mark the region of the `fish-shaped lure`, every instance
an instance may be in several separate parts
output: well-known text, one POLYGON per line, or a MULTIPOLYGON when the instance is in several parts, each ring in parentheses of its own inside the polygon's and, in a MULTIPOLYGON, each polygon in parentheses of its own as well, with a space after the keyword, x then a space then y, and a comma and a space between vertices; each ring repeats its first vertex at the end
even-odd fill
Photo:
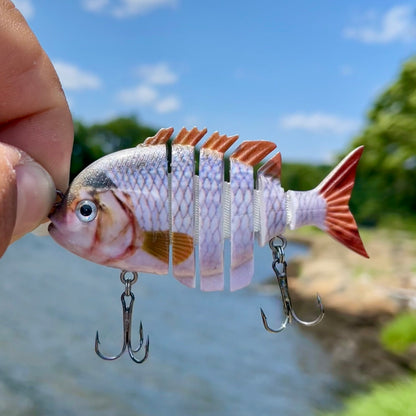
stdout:
POLYGON ((103 157, 86 168, 74 179, 61 203, 51 217, 50 233, 57 242, 74 253, 91 261, 124 270, 167 275, 170 261, 175 278, 189 287, 195 287, 197 268, 199 272, 201 289, 207 291, 224 290, 224 239, 230 238, 231 261, 229 275, 229 286, 232 291, 245 287, 250 283, 254 273, 253 249, 255 235, 261 247, 275 236, 283 233, 286 227, 294 229, 304 225, 315 225, 357 253, 368 257, 348 205, 355 178, 356 169, 364 147, 359 147, 351 152, 315 189, 307 191, 284 191, 280 184, 281 156, 278 152, 258 170, 255 184, 253 168, 275 149, 275 144, 267 141, 245 141, 230 156, 229 182, 224 180, 224 154, 238 138, 213 134, 199 150, 198 176, 195 172, 195 147, 207 131, 182 129, 176 138, 169 142, 173 128, 164 129, 135 148, 120 151, 103 157))

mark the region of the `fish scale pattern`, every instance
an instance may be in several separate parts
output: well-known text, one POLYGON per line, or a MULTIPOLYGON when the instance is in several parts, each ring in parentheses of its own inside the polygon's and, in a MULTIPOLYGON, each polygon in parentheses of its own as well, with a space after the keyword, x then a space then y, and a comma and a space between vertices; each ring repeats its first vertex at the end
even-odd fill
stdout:
POLYGON ((259 203, 261 225, 258 235, 258 242, 260 246, 264 246, 272 237, 282 234, 286 226, 286 202, 285 191, 281 186, 280 181, 276 178, 262 174, 259 170, 257 181, 257 188, 259 189, 260 205, 259 203))
POLYGON ((326 229, 325 221, 327 210, 327 204, 324 198, 320 195, 317 189, 309 191, 287 191, 288 211, 289 214, 288 221, 290 229, 294 229, 305 225, 312 224, 317 226, 322 229, 326 229))
POLYGON ((125 157, 119 157, 117 161, 109 169, 107 174, 110 180, 116 185, 118 189, 130 196, 138 223, 143 230, 148 231, 169 230, 169 204, 168 185, 166 145, 144 146, 139 145, 135 150, 133 156, 130 151, 125 157))
POLYGON ((192 146, 178 145, 172 145, 172 152, 171 170, 172 178, 172 231, 184 232, 193 237, 194 227, 193 219, 194 215, 193 203, 194 163, 194 149, 192 146))
POLYGON ((252 166, 240 162, 231 158, 230 165, 231 214, 231 259, 230 290, 237 290, 247 285, 251 280, 254 273, 254 264, 253 260, 254 240, 253 213, 253 197, 254 185, 253 170, 252 166))
MULTIPOLYGON (((184 233, 194 238, 194 221, 195 217, 194 212, 194 173, 195 169, 194 162, 194 147, 189 145, 173 144, 172 149, 171 172, 171 202, 172 222, 171 226, 172 236, 172 246, 174 250, 181 249, 180 245, 175 237, 175 233, 184 233)), ((192 253, 188 259, 181 263, 173 265, 173 275, 184 284, 190 287, 195 287, 195 253, 192 253)))
POLYGON ((199 165, 199 249, 200 284, 202 290, 222 290, 224 286, 223 259, 224 244, 223 241, 223 210, 222 197, 224 174, 224 164, 222 154, 206 149, 201 149, 199 165))

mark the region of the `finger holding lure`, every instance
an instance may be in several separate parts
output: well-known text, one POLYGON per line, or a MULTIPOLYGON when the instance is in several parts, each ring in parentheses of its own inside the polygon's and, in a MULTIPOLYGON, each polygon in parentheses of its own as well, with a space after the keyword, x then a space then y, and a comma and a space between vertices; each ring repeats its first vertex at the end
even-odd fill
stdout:
POLYGON ((293 229, 306 225, 315 225, 358 254, 368 257, 348 205, 355 178, 356 169, 363 150, 362 146, 354 150, 315 188, 309 191, 284 191, 280 184, 281 156, 278 152, 258 170, 255 183, 253 168, 276 148, 276 144, 266 141, 245 141, 230 156, 229 182, 224 180, 224 154, 237 140, 238 136, 227 137, 214 132, 200 148, 198 174, 195 173, 194 148, 206 134, 206 130, 184 129, 170 142, 173 128, 163 129, 140 145, 105 156, 84 169, 73 181, 63 199, 51 216, 50 234, 60 244, 72 252, 94 262, 127 271, 160 274, 168 274, 170 261, 174 277, 189 287, 196 287, 196 275, 198 270, 201 291, 216 291, 225 289, 225 276, 229 276, 229 287, 233 292, 250 284, 254 273, 254 238, 262 247, 276 236, 283 234, 286 227, 293 229), (230 239, 230 271, 224 271, 224 239, 230 239), (196 265, 196 248, 200 262, 196 265))

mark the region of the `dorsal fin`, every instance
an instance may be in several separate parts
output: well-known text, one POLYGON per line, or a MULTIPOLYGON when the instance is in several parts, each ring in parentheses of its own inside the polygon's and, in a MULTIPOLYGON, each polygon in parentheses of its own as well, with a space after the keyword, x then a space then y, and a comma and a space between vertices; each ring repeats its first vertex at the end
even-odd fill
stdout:
POLYGON ((201 131, 194 127, 189 132, 186 128, 182 128, 178 135, 176 137, 173 141, 173 144, 184 145, 189 145, 194 147, 202 138, 206 133, 207 129, 205 128, 201 131))
POLYGON ((280 151, 274 156, 261 167, 258 171, 258 175, 261 175, 271 177, 280 180, 282 160, 280 151))
POLYGON ((241 144, 231 156, 230 158, 246 164, 252 166, 256 165, 258 163, 266 156, 277 147, 274 143, 266 141, 246 141, 241 144))
POLYGON ((163 128, 158 131, 155 136, 147 138, 144 142, 144 144, 149 146, 151 145, 155 145, 166 144, 166 143, 169 139, 173 133, 174 129, 172 127, 170 128, 163 128))
POLYGON ((220 136, 218 132, 214 132, 210 137, 204 144, 201 149, 208 149, 219 152, 219 153, 224 154, 234 143, 238 139, 239 135, 230 136, 222 135, 220 136))

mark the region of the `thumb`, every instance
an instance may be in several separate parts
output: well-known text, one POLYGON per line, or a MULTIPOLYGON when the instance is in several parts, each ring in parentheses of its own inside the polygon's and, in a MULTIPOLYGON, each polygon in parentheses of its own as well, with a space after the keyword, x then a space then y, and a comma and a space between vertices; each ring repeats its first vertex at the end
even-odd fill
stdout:
POLYGON ((22 151, 10 145, 0 144, 0 234, 1 238, 0 245, 0 257, 3 253, 9 244, 33 229, 45 219, 55 199, 55 187, 52 179, 45 169, 37 163, 28 155, 22 151))

